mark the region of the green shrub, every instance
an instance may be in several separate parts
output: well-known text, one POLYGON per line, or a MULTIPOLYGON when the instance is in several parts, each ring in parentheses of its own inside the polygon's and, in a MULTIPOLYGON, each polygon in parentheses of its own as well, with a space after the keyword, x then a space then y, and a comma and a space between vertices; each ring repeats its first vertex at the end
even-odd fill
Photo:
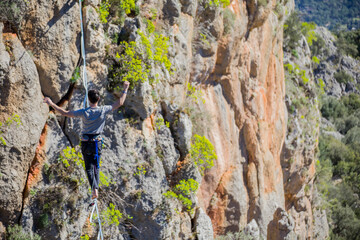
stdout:
POLYGON ((335 124, 337 129, 341 134, 345 134, 352 128, 358 126, 360 122, 358 117, 351 115, 350 116, 346 116, 343 118, 337 119, 335 120, 335 124))
POLYGON ((316 34, 316 38, 312 40, 312 44, 313 45, 309 46, 311 51, 312 56, 318 56, 322 54, 328 55, 328 50, 325 46, 326 44, 323 38, 316 34))
POLYGON ((230 0, 203 0, 205 4, 207 7, 212 6, 220 7, 224 8, 230 5, 230 0))
POLYGON ((107 207, 101 214, 103 223, 109 226, 112 225, 118 226, 120 224, 120 220, 123 218, 123 214, 118 210, 116 208, 114 204, 110 202, 109 207, 107 207))
POLYGON ((21 24, 24 16, 24 12, 28 4, 28 1, 20 0, 3 0, 1 1, 0 2, 0 21, 9 23, 12 27, 16 28, 16 30, 20 30, 21 28, 21 24))
POLYGON ((7 145, 7 144, 4 138, 1 136, 7 129, 9 127, 14 123, 15 123, 17 127, 21 125, 22 125, 21 119, 20 119, 19 115, 15 114, 14 114, 6 120, 5 123, 0 122, 0 143, 5 146, 7 145))
POLYGON ((304 35, 309 46, 312 46, 313 42, 313 41, 317 41, 317 36, 314 30, 316 28, 316 24, 313 22, 307 23, 309 22, 302 22, 301 25, 301 31, 303 35, 304 35))
POLYGON ((298 52, 294 49, 291 51, 292 55, 298 59, 299 57, 298 52))
POLYGON ((39 235, 35 234, 26 233, 22 228, 22 227, 18 225, 13 225, 15 226, 9 226, 7 229, 6 239, 11 240, 41 240, 41 238, 39 235))
POLYGON ((125 11, 126 14, 130 14, 131 12, 131 11, 135 10, 136 7, 135 0, 121 0, 120 3, 121 8, 125 11))
POLYGON ((98 10, 99 15, 100 19, 101 22, 103 23, 107 23, 108 21, 107 19, 109 15, 109 12, 110 4, 108 0, 102 0, 100 4, 100 6, 98 10))
POLYGON ((337 99, 333 97, 324 97, 322 101, 323 101, 321 109, 322 116, 329 120, 334 120, 348 114, 348 111, 346 107, 342 102, 337 99))
POLYGON ((313 63, 318 64, 320 63, 320 60, 315 56, 313 56, 312 59, 313 63))
POLYGON ((257 1, 259 6, 262 7, 266 6, 268 4, 268 0, 259 0, 257 1))
POLYGON ((335 73, 334 76, 335 80, 339 83, 346 83, 344 84, 351 82, 355 81, 354 80, 351 76, 352 75, 347 74, 345 71, 341 70, 341 71, 335 73))
POLYGON ((347 109, 348 110, 348 114, 350 115, 354 113, 358 110, 360 109, 360 97, 359 95, 354 93, 349 93, 351 94, 342 97, 341 100, 341 101, 347 109))
POLYGON ((80 68, 78 67, 76 67, 72 76, 70 80, 71 83, 76 83, 80 77, 80 68))
POLYGON ((139 30, 138 33, 140 37, 140 43, 132 42, 129 43, 125 42, 120 43, 120 55, 117 51, 115 58, 116 64, 110 67, 109 76, 110 85, 109 86, 110 90, 116 89, 120 89, 120 83, 126 81, 130 81, 130 88, 134 88, 138 84, 147 81, 151 84, 157 81, 158 77, 151 74, 151 70, 155 65, 165 69, 171 73, 171 67, 172 65, 168 57, 169 38, 161 34, 152 33, 152 39, 139 30))
POLYGON ((342 37, 341 41, 343 42, 337 42, 337 46, 340 47, 340 51, 341 51, 355 58, 359 58, 360 56, 360 29, 355 29, 357 30, 339 32, 338 35, 337 33, 338 39, 342 37))
POLYGON ((338 51, 340 54, 341 55, 348 55, 352 56, 357 57, 359 53, 358 49, 360 44, 360 40, 358 40, 358 46, 352 41, 347 39, 346 36, 347 35, 343 33, 339 33, 336 40, 335 44, 338 49, 338 51))
POLYGON ((320 158, 323 160, 330 159, 333 165, 335 165, 342 161, 350 162, 354 160, 356 156, 353 150, 347 146, 342 142, 332 137, 321 137, 319 141, 319 147, 321 154, 320 158))
POLYGON ((58 159, 58 161, 61 161, 67 169, 70 165, 70 162, 74 162, 77 166, 83 166, 85 169, 85 164, 81 153, 76 151, 75 148, 67 147, 67 148, 63 150, 58 159))
POLYGON ((198 188, 199 184, 193 179, 189 179, 187 180, 181 180, 179 184, 178 184, 171 190, 164 193, 164 196, 168 198, 175 198, 182 202, 182 204, 188 212, 192 212, 193 208, 192 207, 193 203, 190 198, 191 198, 191 195, 195 194, 198 188))
POLYGON ((285 50, 289 52, 297 47, 302 36, 302 30, 300 18, 298 13, 296 12, 292 12, 285 22, 284 27, 284 42, 283 46, 285 50))
POLYGON ((225 35, 230 33, 233 30, 236 18, 236 15, 228 8, 223 11, 223 17, 224 29, 224 33, 225 35))
POLYGON ((214 166, 214 162, 217 158, 217 157, 214 146, 212 144, 205 136, 200 136, 196 134, 193 137, 191 146, 190 151, 190 157, 191 159, 198 168, 201 174, 203 175, 206 168, 207 169, 211 168, 214 166))

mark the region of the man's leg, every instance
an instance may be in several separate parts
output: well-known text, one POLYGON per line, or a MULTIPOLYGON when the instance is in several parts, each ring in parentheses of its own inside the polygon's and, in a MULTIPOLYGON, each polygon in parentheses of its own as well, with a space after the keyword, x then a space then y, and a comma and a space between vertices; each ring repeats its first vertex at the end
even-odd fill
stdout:
POLYGON ((94 162, 94 154, 92 154, 90 150, 91 146, 90 147, 91 143, 89 142, 82 142, 82 146, 81 146, 83 158, 84 159, 85 167, 86 172, 90 186, 93 192, 97 185, 95 179, 96 181, 95 172, 96 162, 94 162))

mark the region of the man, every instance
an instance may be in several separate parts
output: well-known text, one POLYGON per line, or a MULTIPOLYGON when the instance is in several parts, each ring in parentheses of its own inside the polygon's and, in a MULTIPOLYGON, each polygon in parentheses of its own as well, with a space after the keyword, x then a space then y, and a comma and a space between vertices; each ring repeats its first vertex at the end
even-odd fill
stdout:
POLYGON ((81 109, 76 111, 68 111, 54 104, 50 98, 44 98, 44 102, 53 108, 63 116, 72 117, 77 117, 82 118, 83 125, 81 143, 81 148, 85 164, 86 171, 92 191, 92 198, 94 199, 98 197, 99 178, 99 164, 102 147, 100 134, 102 133, 105 123, 105 118, 108 113, 117 109, 122 106, 126 98, 127 91, 129 87, 129 82, 125 81, 124 84, 124 89, 120 98, 111 105, 107 105, 99 107, 98 104, 100 97, 98 90, 90 90, 88 93, 88 98, 90 103, 90 107, 81 109))

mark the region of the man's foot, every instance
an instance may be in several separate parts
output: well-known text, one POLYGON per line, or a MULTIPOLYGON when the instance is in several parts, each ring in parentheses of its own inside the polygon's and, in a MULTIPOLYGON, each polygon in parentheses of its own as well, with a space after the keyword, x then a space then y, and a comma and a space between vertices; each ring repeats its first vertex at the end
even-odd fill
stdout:
POLYGON ((94 199, 98 198, 98 189, 94 189, 92 193, 92 199, 94 199))

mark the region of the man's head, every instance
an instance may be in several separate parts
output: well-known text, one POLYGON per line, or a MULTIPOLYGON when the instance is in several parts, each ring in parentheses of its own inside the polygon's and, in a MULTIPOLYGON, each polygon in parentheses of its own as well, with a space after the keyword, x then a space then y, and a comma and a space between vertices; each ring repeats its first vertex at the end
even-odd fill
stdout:
POLYGON ((100 97, 100 95, 98 91, 96 90, 92 90, 94 89, 90 90, 89 89, 88 95, 89 101, 93 104, 97 103, 99 101, 100 97))

